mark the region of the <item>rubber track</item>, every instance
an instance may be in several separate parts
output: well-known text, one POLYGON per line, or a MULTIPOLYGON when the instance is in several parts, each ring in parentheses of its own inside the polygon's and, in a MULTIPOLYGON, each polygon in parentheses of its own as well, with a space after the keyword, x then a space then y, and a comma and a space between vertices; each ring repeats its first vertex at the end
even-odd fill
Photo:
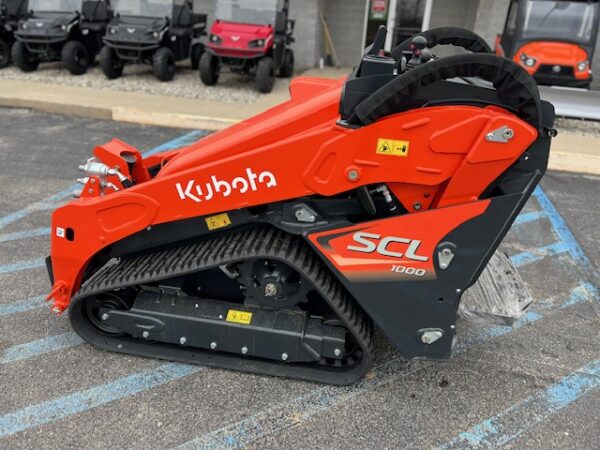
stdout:
MULTIPOLYGON (((91 276, 82 286, 73 299, 74 304, 88 297, 120 288, 138 286, 252 258, 269 258, 281 260, 292 266, 311 282, 354 337, 363 352, 362 362, 352 371, 338 378, 332 372, 344 372, 344 367, 332 369, 329 365, 322 369, 316 364, 308 371, 278 370, 283 366, 291 369, 300 365, 268 362, 274 369, 265 370, 263 359, 260 364, 249 364, 246 368, 237 363, 234 369, 293 377, 337 384, 347 384, 358 380, 370 367, 373 348, 373 324, 307 243, 301 238, 271 227, 260 227, 216 236, 209 239, 129 257, 125 256, 108 263, 91 276)), ((203 361, 196 356, 191 361, 181 357, 167 358, 225 367, 234 365, 214 362, 214 357, 209 361, 203 361)), ((75 328, 87 341, 107 349, 109 345, 101 345, 89 338, 88 333, 81 333, 71 312, 71 320, 75 328)), ((166 357, 159 354, 155 355, 147 354, 146 356, 166 357)), ((147 348, 156 345, 141 343, 147 348)), ((235 355, 235 359, 250 360, 235 355)), ((108 349, 114 350, 114 345, 108 349)))

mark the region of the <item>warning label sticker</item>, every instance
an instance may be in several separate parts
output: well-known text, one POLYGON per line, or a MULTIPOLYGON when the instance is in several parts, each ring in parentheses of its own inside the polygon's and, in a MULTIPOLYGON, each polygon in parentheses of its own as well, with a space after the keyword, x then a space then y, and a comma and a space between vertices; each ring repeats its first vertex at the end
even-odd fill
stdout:
POLYGON ((231 225, 231 221, 227 213, 216 215, 204 218, 209 230, 213 230, 225 227, 231 225))
POLYGON ((228 310, 226 321, 229 322, 247 325, 251 323, 253 313, 244 311, 235 310, 231 309, 232 310, 228 310))
POLYGON ((393 156, 407 157, 409 149, 410 142, 408 141, 379 138, 377 144, 376 153, 381 154, 393 156))

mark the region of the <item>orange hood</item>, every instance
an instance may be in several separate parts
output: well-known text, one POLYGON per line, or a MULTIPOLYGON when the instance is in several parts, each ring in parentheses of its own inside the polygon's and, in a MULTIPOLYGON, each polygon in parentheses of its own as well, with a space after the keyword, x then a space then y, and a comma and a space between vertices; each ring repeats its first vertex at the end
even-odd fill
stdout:
POLYGON ((588 56, 585 50, 576 44, 571 43, 538 41, 529 43, 524 45, 516 52, 515 56, 518 57, 523 53, 530 57, 535 58, 539 64, 543 64, 571 66, 575 66, 579 63, 587 60, 588 56))

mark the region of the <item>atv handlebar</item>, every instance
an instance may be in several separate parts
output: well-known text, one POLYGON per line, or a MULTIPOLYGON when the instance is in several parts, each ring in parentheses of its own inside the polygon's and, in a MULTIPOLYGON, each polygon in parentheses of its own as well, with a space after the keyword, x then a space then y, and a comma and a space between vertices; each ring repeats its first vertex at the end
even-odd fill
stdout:
POLYGON ((464 55, 456 55, 443 58, 420 65, 405 73, 396 77, 374 92, 357 106, 348 120, 349 124, 368 125, 385 116, 399 112, 403 110, 402 104, 414 94, 417 89, 442 80, 446 80, 458 77, 478 77, 493 83, 499 98, 506 106, 515 110, 521 118, 540 131, 543 129, 542 124, 541 101, 536 83, 526 70, 511 60, 491 54, 475 53, 464 55))
POLYGON ((464 29, 452 27, 442 27, 429 30, 419 33, 404 41, 392 50, 391 55, 394 59, 398 60, 403 56, 403 52, 411 50, 411 45, 414 38, 418 36, 424 37, 427 41, 427 47, 432 48, 438 45, 454 45, 465 49, 474 53, 493 53, 491 48, 484 39, 475 33, 464 29))

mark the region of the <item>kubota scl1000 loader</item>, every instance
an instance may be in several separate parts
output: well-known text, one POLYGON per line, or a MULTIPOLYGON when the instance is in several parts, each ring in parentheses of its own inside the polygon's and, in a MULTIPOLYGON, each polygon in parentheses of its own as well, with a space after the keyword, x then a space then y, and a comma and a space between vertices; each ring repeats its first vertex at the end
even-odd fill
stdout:
MULTIPOLYGON (((73 328, 88 342, 106 350, 337 384, 352 383, 362 377, 372 364, 373 330, 378 326, 404 357, 442 359, 451 356, 459 307, 463 293, 490 269, 488 262, 546 170, 554 117, 553 106, 540 100, 534 79, 514 61, 494 55, 480 37, 463 30, 439 29, 429 31, 386 55, 381 51, 386 29, 381 29, 373 45, 366 50, 362 61, 347 79, 297 78, 290 86, 292 100, 187 147, 143 158, 138 150, 116 139, 94 149, 94 157, 81 167, 87 174, 79 197, 53 212, 50 269, 54 312, 68 311, 73 328), (427 49, 439 43, 460 45, 473 52, 437 59, 427 49), (479 87, 455 78, 479 77, 491 82, 495 88, 479 87)), ((519 290, 519 279, 506 260, 504 273, 519 290)))

